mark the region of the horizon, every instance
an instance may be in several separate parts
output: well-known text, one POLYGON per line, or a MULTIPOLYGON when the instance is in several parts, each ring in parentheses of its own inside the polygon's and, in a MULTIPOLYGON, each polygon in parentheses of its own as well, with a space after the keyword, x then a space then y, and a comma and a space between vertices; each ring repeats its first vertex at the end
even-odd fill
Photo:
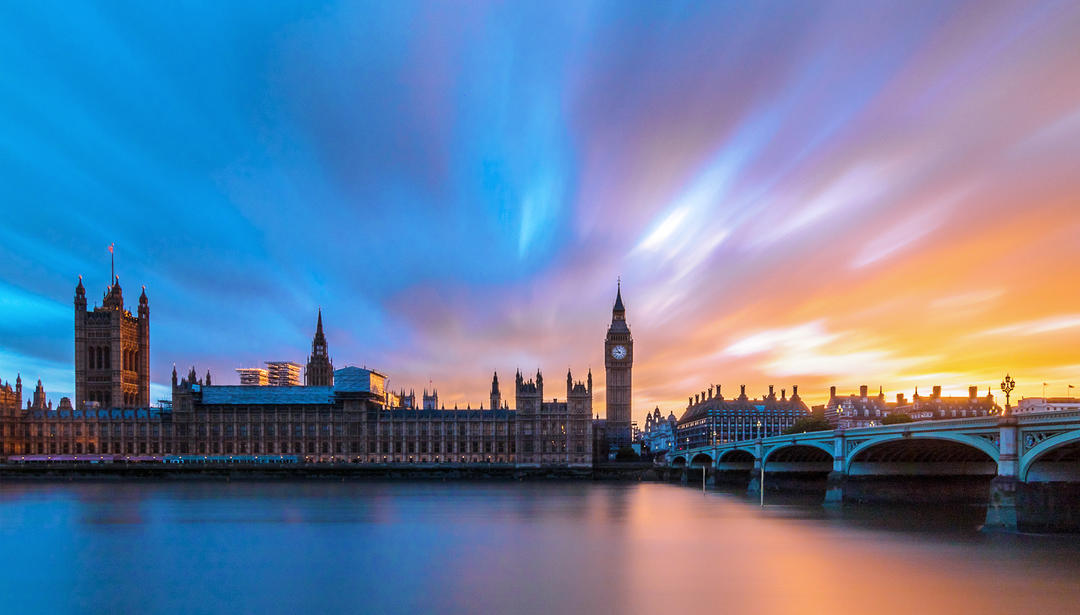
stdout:
POLYGON ((0 55, 14 60, 0 74, 0 164, 12 216, 0 229, 1 381, 23 377, 24 399, 40 377, 52 401, 73 394, 72 292, 81 274, 92 305, 108 282, 110 243, 128 308, 145 284, 150 303, 152 400, 166 396, 171 368, 211 371, 217 384, 239 383, 235 369, 280 359, 305 363, 320 306, 334 366, 358 365, 386 373, 390 390, 436 387, 445 406, 485 403, 492 373, 594 374, 594 412, 604 416, 604 339, 619 278, 635 344, 633 420, 642 425, 646 411, 681 414, 688 398, 715 384, 756 397, 796 385, 808 406, 824 402, 832 385, 843 395, 883 386, 887 397, 941 385, 944 395, 990 390, 1003 406, 998 384, 1007 372, 1018 380, 1012 398, 1064 395, 1080 381, 1078 288, 1080 157, 1080 51, 1074 43, 1080 7, 1051 3, 997 7, 973 2, 860 6, 836 3, 778 8, 581 3, 557 13, 539 4, 441 6, 326 3, 281 6, 235 5, 169 11, 125 6, 0 7, 0 55))

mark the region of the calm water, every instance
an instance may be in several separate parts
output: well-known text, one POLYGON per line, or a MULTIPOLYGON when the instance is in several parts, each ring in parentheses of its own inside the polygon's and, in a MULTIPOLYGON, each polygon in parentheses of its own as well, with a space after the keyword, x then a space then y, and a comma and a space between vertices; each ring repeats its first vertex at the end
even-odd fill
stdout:
POLYGON ((7 613, 297 613, 301 612, 600 613, 959 613, 1080 612, 1080 538, 978 534, 978 511, 874 509, 827 511, 818 506, 789 502, 761 509, 736 496, 664 484, 506 483, 9 483, 0 485, 0 611, 7 613))

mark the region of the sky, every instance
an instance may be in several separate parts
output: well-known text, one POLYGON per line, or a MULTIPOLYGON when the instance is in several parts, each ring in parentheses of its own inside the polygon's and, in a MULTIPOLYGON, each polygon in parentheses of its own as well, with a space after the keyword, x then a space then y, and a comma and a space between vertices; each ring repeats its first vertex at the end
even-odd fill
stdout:
POLYGON ((167 397, 171 368, 212 370, 215 383, 237 383, 236 368, 278 359, 305 362, 320 306, 335 367, 365 365, 387 373, 391 389, 436 387, 445 405, 485 403, 493 370, 499 371, 507 398, 514 371, 543 369, 548 383, 595 372, 595 412, 604 416, 603 342, 619 277, 634 339, 634 419, 657 407, 680 415, 688 397, 718 383, 729 397, 744 383, 752 396, 797 385, 808 403, 823 403, 832 384, 845 394, 865 384, 890 395, 941 385, 947 393, 992 388, 1009 372, 1018 382, 1014 397, 1063 394, 1080 379, 1080 5, 1076 2, 574 2, 34 2, 0 6, 0 380, 43 381, 51 399, 73 392, 73 292, 81 274, 92 305, 110 281, 108 246, 115 243, 116 271, 131 310, 144 284, 150 302, 152 397, 167 397))

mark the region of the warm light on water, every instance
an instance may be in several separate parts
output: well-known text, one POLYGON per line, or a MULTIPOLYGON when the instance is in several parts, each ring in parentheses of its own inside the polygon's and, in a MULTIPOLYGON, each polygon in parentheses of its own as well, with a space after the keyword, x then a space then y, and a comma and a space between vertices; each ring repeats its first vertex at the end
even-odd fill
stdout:
POLYGON ((831 512, 811 504, 774 505, 763 511, 739 497, 665 484, 517 483, 293 483, 33 483, 0 485, 0 593, 5 613, 325 613, 336 612, 573 613, 863 613, 886 614, 1074 612, 1080 602, 1080 538, 978 534, 978 511, 918 509, 849 509, 831 512))

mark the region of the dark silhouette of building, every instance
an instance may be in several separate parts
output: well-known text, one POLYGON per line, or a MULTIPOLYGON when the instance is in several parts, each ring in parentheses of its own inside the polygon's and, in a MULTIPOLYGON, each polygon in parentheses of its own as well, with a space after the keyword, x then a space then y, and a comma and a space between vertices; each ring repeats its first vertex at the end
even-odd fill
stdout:
POLYGON ((612 319, 605 340, 606 396, 606 431, 608 439, 613 449, 631 445, 632 368, 633 358, 633 339, 627 323, 625 310, 621 296, 621 280, 618 285, 616 297, 612 312, 612 319))
POLYGON ((106 290, 101 304, 88 311, 86 295, 81 275, 76 289, 74 302, 75 318, 75 407, 82 409, 88 402, 107 408, 125 408, 146 407, 150 406, 149 343, 149 311, 147 295, 143 286, 136 317, 126 310, 118 277, 114 275, 110 286, 106 290))
POLYGON ((323 325, 320 308, 318 314, 316 330, 312 344, 312 351, 307 363, 305 374, 305 385, 310 386, 334 386, 334 370, 332 361, 328 355, 327 344, 323 329, 323 325))

